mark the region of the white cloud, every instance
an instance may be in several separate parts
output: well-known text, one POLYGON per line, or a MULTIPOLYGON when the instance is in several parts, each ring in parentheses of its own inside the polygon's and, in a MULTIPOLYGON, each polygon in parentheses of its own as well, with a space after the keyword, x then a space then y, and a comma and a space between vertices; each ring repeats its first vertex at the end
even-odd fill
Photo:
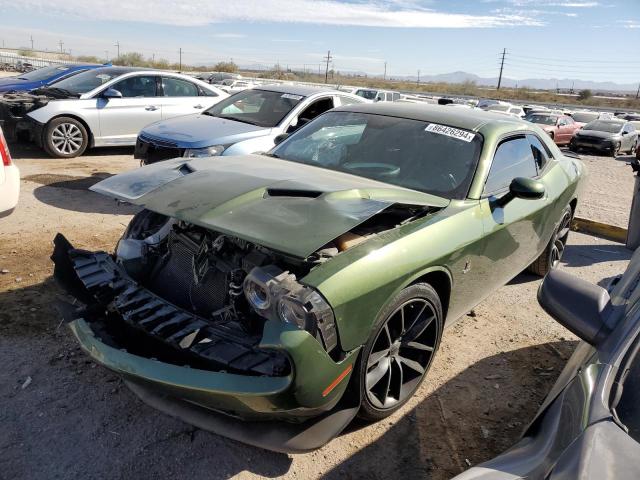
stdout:
POLYGON ((245 38, 246 36, 247 35, 236 33, 219 33, 211 35, 214 36, 212 37, 219 38, 234 39, 245 38))
POLYGON ((117 8, 104 8, 104 2, 97 0, 22 0, 18 2, 11 0, 0 0, 0 9, 19 8, 25 11, 87 19, 107 21, 129 21, 184 26, 201 26, 213 23, 239 21, 262 22, 301 23, 378 27, 417 28, 484 28, 523 25, 538 26, 544 24, 537 19, 524 15, 477 15, 445 12, 424 8, 408 0, 395 0, 346 3, 335 0, 230 0, 140 0, 133 2, 119 2, 117 8))

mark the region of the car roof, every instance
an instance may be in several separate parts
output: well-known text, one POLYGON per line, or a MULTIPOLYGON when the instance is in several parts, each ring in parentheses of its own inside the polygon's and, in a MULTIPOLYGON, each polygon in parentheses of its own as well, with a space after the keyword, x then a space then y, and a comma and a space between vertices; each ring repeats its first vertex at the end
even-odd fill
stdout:
POLYGON ((113 66, 108 66, 106 67, 102 67, 94 69, 94 72, 98 72, 113 73, 121 74, 133 72, 138 71, 144 71, 148 69, 137 67, 113 66))
POLYGON ((516 129, 522 128, 526 123, 518 118, 480 110, 448 108, 441 105, 419 104, 388 102, 381 102, 373 104, 356 104, 335 108, 334 111, 344 111, 392 116, 427 122, 435 122, 462 129, 477 131, 483 126, 489 124, 498 124, 516 129))
MULTIPOLYGON (((261 85, 253 89, 256 90, 263 90, 281 93, 286 93, 295 95, 308 96, 323 93, 339 93, 336 89, 329 87, 319 87, 303 85, 275 84, 269 85, 261 85)), ((348 92, 340 92, 344 94, 348 92)))

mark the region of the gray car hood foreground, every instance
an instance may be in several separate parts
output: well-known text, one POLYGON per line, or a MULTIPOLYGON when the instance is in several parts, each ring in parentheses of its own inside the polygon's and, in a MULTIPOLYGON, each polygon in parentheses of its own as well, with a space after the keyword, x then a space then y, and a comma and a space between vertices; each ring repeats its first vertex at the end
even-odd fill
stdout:
POLYGON ((204 158, 187 161, 178 159, 162 162, 111 177, 93 186, 91 190, 197 225, 241 238, 299 258, 305 258, 329 242, 395 203, 443 208, 449 204, 448 200, 435 196, 344 173, 260 155, 204 158))
POLYGON ((231 120, 211 116, 203 113, 176 117, 151 124, 143 129, 142 134, 154 138, 173 141, 180 148, 202 148, 215 145, 225 145, 270 134, 272 129, 231 120))

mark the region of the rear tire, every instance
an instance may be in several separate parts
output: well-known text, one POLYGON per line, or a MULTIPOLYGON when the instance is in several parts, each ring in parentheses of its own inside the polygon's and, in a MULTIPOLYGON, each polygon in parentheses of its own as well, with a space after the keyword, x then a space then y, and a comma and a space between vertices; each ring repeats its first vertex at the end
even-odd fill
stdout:
POLYGON ((367 421, 376 421, 387 417, 403 406, 415 393, 426 376, 439 345, 443 324, 443 313, 440 298, 432 286, 426 283, 418 283, 404 289, 381 311, 369 338, 363 349, 356 368, 360 379, 362 401, 359 416, 367 421))
POLYGON ((70 117, 59 117, 50 121, 46 126, 44 130, 43 144, 46 151, 50 156, 58 158, 73 158, 83 154, 87 147, 89 142, 89 135, 84 125, 79 121, 70 117))
POLYGON ((563 211, 558 226, 555 230, 548 245, 542 253, 527 269, 531 273, 541 276, 545 276, 550 271, 558 266, 563 256, 571 226, 571 222, 573 218, 573 211, 569 205, 563 211))
POLYGON ((636 151, 638 143, 638 142, 637 138, 636 141, 632 143, 629 151, 628 154, 631 155, 636 151))

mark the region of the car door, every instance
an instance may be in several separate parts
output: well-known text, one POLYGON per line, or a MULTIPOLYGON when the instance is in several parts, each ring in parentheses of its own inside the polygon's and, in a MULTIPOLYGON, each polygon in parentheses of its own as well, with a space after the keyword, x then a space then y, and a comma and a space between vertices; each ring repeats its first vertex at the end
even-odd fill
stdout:
POLYGON ((570 139, 572 135, 572 126, 570 123, 571 120, 567 117, 563 116, 558 119, 558 127, 556 139, 556 143, 567 143, 570 139))
POLYGON ((632 148, 634 144, 636 137, 633 125, 629 123, 626 123, 623 128, 622 144, 621 149, 626 152, 632 148))
POLYGON ((547 170, 550 166, 549 152, 536 136, 522 134, 503 139, 496 149, 486 183, 480 206, 483 212, 484 240, 484 254, 489 270, 491 281, 487 288, 495 288, 495 284, 502 284, 507 282, 533 262, 544 248, 549 239, 557 221, 553 216, 553 196, 556 191, 547 191, 542 199, 529 199, 513 198, 505 203, 505 196, 509 194, 509 186, 514 178, 519 177, 538 179, 548 188, 547 170))
POLYGON ((216 103, 216 98, 212 96, 203 96, 199 88, 196 84, 185 79, 167 76, 161 76, 161 88, 160 93, 162 100, 162 118, 165 119, 188 114, 199 113, 216 103))
POLYGON ((97 102, 99 115, 100 131, 100 138, 95 140, 97 145, 135 145, 136 138, 141 129, 151 123, 161 120, 161 100, 157 95, 157 88, 158 78, 154 75, 138 75, 128 77, 110 85, 110 89, 116 90, 122 94, 122 98, 107 98, 99 97, 97 102))

